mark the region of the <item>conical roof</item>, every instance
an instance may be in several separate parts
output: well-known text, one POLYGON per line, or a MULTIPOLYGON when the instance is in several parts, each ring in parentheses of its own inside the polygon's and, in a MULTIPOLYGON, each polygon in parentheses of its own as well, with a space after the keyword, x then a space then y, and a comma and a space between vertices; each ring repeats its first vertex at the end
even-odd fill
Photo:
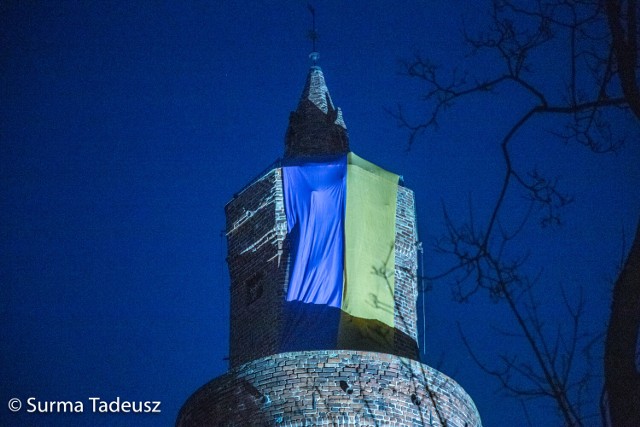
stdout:
MULTIPOLYGON (((336 108, 333 103, 321 68, 314 63, 310 68, 302 95, 296 110, 290 114, 289 125, 285 140, 285 157, 301 157, 345 153, 349 151, 348 136, 345 123, 340 108, 336 108)), ((317 54, 311 56, 315 63, 317 59, 317 54)))

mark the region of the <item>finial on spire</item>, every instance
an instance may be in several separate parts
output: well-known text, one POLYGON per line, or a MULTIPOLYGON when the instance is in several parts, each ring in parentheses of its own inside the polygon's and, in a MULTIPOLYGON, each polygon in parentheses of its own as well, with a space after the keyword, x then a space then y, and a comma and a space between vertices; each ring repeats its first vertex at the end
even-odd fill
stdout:
POLYGON ((309 54, 309 57, 312 63, 313 68, 314 67, 318 67, 317 64, 317 63, 319 59, 319 53, 314 51, 309 54))
POLYGON ((308 36, 312 42, 312 52, 309 56, 312 62, 312 66, 316 66, 319 58, 319 54, 316 49, 316 42, 318 38, 318 34, 316 30, 315 8, 309 3, 307 5, 310 12, 312 16, 312 29, 309 31, 308 36))

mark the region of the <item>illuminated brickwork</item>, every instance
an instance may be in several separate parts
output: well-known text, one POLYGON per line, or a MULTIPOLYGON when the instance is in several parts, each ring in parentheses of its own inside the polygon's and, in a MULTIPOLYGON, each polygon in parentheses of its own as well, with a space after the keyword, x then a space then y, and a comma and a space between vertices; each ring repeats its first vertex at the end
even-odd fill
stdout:
MULTIPOLYGON (((226 207, 228 247, 228 262, 231 279, 231 312, 230 359, 232 367, 265 356, 278 353, 278 340, 281 329, 282 312, 287 286, 287 275, 289 259, 286 223, 280 168, 274 168, 240 192, 226 207)), ((413 192, 405 187, 399 187, 396 214, 395 285, 394 293, 395 305, 394 321, 398 332, 394 336, 394 354, 417 359, 417 317, 416 312, 417 284, 416 225, 413 192)))
POLYGON ((235 197, 225 208, 227 217, 228 263, 231 280, 230 341, 230 362, 232 367, 268 355, 277 353, 283 302, 285 298, 288 264, 288 245, 286 239, 286 218, 284 212, 281 178, 281 169, 275 168, 259 178, 235 197))
POLYGON ((342 350, 284 353, 256 360, 240 366, 207 384, 193 394, 182 409, 177 423, 177 427, 198 426, 242 427, 247 426, 418 426, 481 427, 480 418, 471 399, 457 383, 445 375, 417 361, 378 353, 346 351, 342 350))

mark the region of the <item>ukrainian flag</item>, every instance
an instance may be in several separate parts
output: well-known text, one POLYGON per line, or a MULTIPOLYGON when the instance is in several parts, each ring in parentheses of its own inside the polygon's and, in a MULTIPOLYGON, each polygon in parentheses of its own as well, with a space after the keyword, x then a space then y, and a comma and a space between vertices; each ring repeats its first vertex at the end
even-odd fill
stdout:
POLYGON ((290 251, 290 264, 281 347, 282 351, 326 349, 351 349, 393 352, 394 314, 395 228, 398 175, 386 171, 352 153, 335 157, 294 159, 283 167, 283 185, 290 251))

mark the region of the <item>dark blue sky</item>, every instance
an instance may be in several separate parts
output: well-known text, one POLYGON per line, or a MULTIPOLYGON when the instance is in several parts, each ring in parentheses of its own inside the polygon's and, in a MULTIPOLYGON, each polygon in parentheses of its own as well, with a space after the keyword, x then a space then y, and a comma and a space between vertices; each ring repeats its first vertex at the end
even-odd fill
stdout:
MULTIPOLYGON (((225 264, 223 205, 240 189, 281 154, 289 112, 295 108, 306 77, 310 44, 305 38, 310 20, 305 1, 272 2, 258 0, 241 2, 23 2, 11 1, 0 4, 0 321, 0 425, 172 425, 181 404, 198 387, 227 370, 229 280, 225 264), (148 415, 79 414, 41 415, 8 412, 8 399, 34 397, 43 400, 86 400, 91 397, 162 401, 162 414, 148 415)), ((420 238, 425 242, 425 267, 434 274, 447 265, 429 244, 443 232, 442 202, 462 221, 471 199, 481 222, 497 196, 503 166, 497 141, 530 104, 516 92, 497 98, 476 98, 449 111, 437 132, 426 133, 408 154, 406 135, 384 110, 403 102, 409 110, 419 104, 420 85, 399 74, 398 60, 419 51, 441 63, 487 72, 500 64, 466 57, 460 29, 464 20, 472 29, 481 22, 483 3, 467 1, 405 1, 400 8, 387 1, 316 1, 321 62, 335 105, 342 107, 353 152, 404 177, 405 183, 416 192, 420 238)), ((637 221, 640 148, 629 143, 619 155, 595 155, 578 146, 565 146, 540 130, 554 123, 539 122, 518 136, 516 165, 562 177, 561 186, 576 199, 565 211, 566 225, 559 230, 527 228, 521 247, 530 249, 532 270, 544 268, 538 294, 550 324, 563 321, 558 288, 563 283, 572 294, 582 284, 587 301, 588 327, 593 334, 603 331, 609 304, 609 282, 622 255, 622 234, 629 239, 637 221)), ((508 341, 495 330, 511 328, 505 309, 482 295, 467 305, 454 304, 446 282, 437 282, 427 297, 424 360, 455 378, 475 400, 486 427, 524 424, 521 404, 501 395, 497 384, 476 369, 454 331, 458 321, 483 359, 492 361, 501 348, 519 349, 519 341, 508 341)), ((530 413, 535 425, 547 425, 555 410, 543 402, 530 413)), ((540 83, 553 89, 558 84, 552 71, 540 83)), ((559 61, 539 64, 551 71, 567 66, 559 61)), ((520 209, 521 194, 509 198, 514 213, 520 209)), ((594 373, 599 376, 600 348, 595 346, 594 373)), ((592 395, 599 396, 600 379, 596 378, 592 395)))

